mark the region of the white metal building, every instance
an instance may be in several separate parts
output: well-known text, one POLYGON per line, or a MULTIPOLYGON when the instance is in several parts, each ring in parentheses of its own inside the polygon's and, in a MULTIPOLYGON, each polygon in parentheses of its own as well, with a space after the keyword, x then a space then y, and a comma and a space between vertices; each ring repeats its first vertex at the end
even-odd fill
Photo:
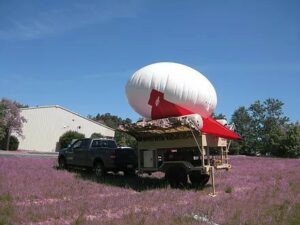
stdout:
POLYGON ((23 123, 23 134, 24 138, 18 138, 20 143, 19 145, 19 149, 26 150, 38 151, 47 152, 54 152, 59 150, 58 142, 61 135, 68 131, 76 131, 85 135, 85 137, 90 137, 92 133, 100 133, 104 136, 109 137, 114 137, 115 133, 114 129, 107 126, 84 117, 78 114, 64 108, 60 106, 46 106, 42 107, 25 108, 21 109, 21 115, 28 121, 25 123, 23 123))

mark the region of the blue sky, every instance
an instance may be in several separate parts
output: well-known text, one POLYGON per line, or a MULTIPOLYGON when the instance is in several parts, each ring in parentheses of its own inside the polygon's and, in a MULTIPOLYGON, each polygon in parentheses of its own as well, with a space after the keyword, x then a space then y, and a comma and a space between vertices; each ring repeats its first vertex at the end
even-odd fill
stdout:
POLYGON ((241 106, 248 106, 256 100, 264 100, 270 97, 279 99, 285 103, 284 112, 294 122, 299 120, 300 96, 300 1, 295 0, 279 1, 275 0, 265 1, 261 0, 245 1, 222 0, 168 1, 149 0, 91 1, 29 1, 0 0, 0 97, 6 97, 31 106, 60 105, 85 116, 109 112, 124 118, 128 117, 135 120, 140 116, 129 107, 125 94, 125 85, 129 77, 138 69, 153 62, 168 61, 181 63, 196 69, 206 76, 214 85, 218 95, 217 113, 222 113, 230 117, 234 110, 241 106))

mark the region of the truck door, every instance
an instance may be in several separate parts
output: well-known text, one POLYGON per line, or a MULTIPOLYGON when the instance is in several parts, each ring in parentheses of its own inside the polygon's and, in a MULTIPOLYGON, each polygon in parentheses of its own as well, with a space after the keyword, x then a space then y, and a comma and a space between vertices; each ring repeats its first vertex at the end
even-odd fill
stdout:
POLYGON ((92 142, 91 149, 91 153, 92 151, 95 157, 100 157, 103 162, 105 167, 108 168, 112 168, 114 167, 115 153, 115 148, 112 148, 116 146, 117 145, 113 145, 107 140, 95 140, 92 142))
POLYGON ((90 141, 87 139, 81 139, 83 140, 78 140, 75 144, 74 142, 73 149, 74 159, 74 164, 78 166, 84 166, 88 156, 88 153, 90 141))
POLYGON ((104 143, 106 156, 108 163, 108 165, 106 166, 113 168, 116 166, 115 163, 117 155, 115 154, 117 154, 116 149, 117 149, 117 145, 116 145, 115 141, 111 140, 105 140, 104 143))

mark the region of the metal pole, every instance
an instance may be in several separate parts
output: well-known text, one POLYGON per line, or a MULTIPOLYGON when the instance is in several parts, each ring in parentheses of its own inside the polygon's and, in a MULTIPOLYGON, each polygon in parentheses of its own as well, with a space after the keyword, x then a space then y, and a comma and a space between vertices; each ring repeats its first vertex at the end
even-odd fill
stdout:
POLYGON ((141 167, 140 163, 141 163, 140 157, 141 157, 140 149, 138 146, 138 172, 140 175, 141 171, 141 167))
POLYGON ((222 146, 221 148, 221 159, 222 165, 224 162, 224 150, 222 146))
POLYGON ((204 154, 205 150, 205 148, 206 147, 202 146, 202 152, 201 150, 202 158, 202 166, 204 167, 205 166, 205 162, 204 158, 205 152, 204 154))
POLYGON ((207 152, 206 156, 207 155, 208 164, 210 167, 210 153, 208 145, 207 147, 207 152))
MULTIPOLYGON (((201 142, 201 149, 199 144, 197 140, 197 139, 194 134, 192 128, 190 124, 188 122, 188 124, 190 128, 190 130, 194 139, 199 150, 202 156, 202 166, 206 165, 205 164, 204 159, 204 152, 205 150, 201 142)), ((202 137, 202 134, 201 135, 202 137)))
POLYGON ((210 195, 211 197, 215 197, 216 195, 215 185, 214 172, 214 167, 210 167, 210 173, 212 180, 211 178, 212 183, 212 187, 213 191, 210 195))
POLYGON ((228 153, 229 155, 229 150, 231 143, 231 139, 226 147, 226 161, 227 165, 229 162, 228 153))

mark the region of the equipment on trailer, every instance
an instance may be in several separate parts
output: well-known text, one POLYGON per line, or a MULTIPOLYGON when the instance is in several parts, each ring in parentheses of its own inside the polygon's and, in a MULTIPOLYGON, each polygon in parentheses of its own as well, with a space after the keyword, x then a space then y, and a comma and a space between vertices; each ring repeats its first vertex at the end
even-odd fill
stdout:
MULTIPOLYGON (((211 179, 213 190, 212 195, 215 196, 215 190, 214 171, 221 169, 229 170, 231 166, 229 162, 228 153, 230 142, 225 139, 199 132, 198 115, 194 114, 192 115, 166 118, 148 121, 143 121, 132 124, 127 124, 121 125, 118 129, 136 138, 138 145, 137 149, 138 159, 138 169, 139 173, 150 173, 160 171, 165 173, 165 177, 172 187, 181 187, 186 185, 189 179, 192 184, 198 186, 203 186, 211 179)), ((223 126, 224 120, 218 122, 223 126)))

